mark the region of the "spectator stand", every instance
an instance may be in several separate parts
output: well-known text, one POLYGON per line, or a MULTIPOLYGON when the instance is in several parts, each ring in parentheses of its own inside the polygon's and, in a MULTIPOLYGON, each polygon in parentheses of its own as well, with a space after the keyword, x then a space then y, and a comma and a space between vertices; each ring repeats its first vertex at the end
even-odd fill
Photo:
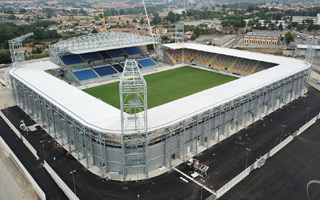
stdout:
POLYGON ((187 63, 192 63, 195 57, 198 55, 199 51, 190 49, 185 49, 184 53, 185 55, 185 59, 183 60, 187 63))

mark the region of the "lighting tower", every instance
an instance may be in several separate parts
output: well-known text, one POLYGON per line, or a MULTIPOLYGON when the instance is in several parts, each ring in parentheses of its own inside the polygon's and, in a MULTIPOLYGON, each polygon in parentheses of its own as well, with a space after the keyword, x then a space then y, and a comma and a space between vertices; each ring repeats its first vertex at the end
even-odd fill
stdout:
POLYGON ((182 39, 182 42, 184 42, 184 22, 179 22, 175 27, 175 43, 179 43, 182 39))
POLYGON ((120 83, 119 87, 120 93, 121 121, 122 140, 123 162, 123 179, 125 182, 126 175, 131 171, 135 171, 137 175, 143 171, 148 178, 148 140, 147 117, 147 84, 141 72, 136 60, 128 59, 130 60, 126 60, 120 83))
POLYGON ((32 36, 33 36, 34 33, 29 33, 11 40, 9 40, 9 45, 12 62, 13 67, 20 67, 24 65, 25 58, 24 56, 24 52, 25 52, 23 48, 22 41, 32 36))
POLYGON ((311 64, 312 65, 314 57, 316 41, 315 36, 309 36, 296 31, 293 31, 293 33, 303 38, 307 41, 308 46, 307 49, 306 56, 305 60, 311 64))
POLYGON ((104 28, 105 32, 107 32, 107 27, 105 18, 103 8, 101 3, 100 0, 98 0, 99 6, 101 10, 101 13, 103 18, 104 28))
POLYGON ((142 0, 142 1, 144 8, 147 19, 148 24, 149 28, 150 35, 153 37, 152 28, 151 27, 149 18, 146 7, 145 2, 144 0, 142 0))

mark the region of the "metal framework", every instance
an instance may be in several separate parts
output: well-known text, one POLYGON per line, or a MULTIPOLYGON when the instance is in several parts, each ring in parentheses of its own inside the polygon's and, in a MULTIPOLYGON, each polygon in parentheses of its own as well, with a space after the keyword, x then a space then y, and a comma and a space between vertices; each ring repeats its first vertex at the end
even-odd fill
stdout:
MULTIPOLYGON (((100 166, 101 176, 105 176, 108 172, 118 172, 125 175, 122 180, 130 180, 141 179, 147 177, 149 171, 157 170, 159 167, 164 166, 172 167, 172 160, 176 158, 187 160, 189 153, 197 154, 199 151, 199 146, 210 147, 213 143, 217 143, 246 127, 284 105, 303 95, 305 92, 308 69, 269 84, 254 91, 246 93, 220 106, 211 108, 201 113, 169 126, 160 128, 153 131, 148 131, 146 126, 139 126, 140 131, 130 131, 130 129, 122 135, 115 134, 97 131, 88 127, 67 114, 64 110, 53 104, 42 95, 14 75, 14 71, 10 74, 13 96, 18 105, 28 113, 46 129, 49 134, 53 137, 63 146, 67 146, 68 151, 73 152, 73 156, 84 163, 86 167, 93 165, 100 166), (140 173, 145 173, 145 176, 137 177, 140 173)), ((135 126, 130 123, 130 127, 134 130, 135 126)), ((142 90, 145 87, 137 87, 142 90)))
POLYGON ((24 53, 25 52, 23 48, 22 41, 32 36, 33 36, 34 33, 29 33, 11 40, 9 40, 9 45, 10 51, 13 67, 19 67, 23 66, 25 60, 24 53))
POLYGON ((316 42, 315 36, 309 36, 296 31, 293 31, 294 34, 298 35, 306 40, 307 40, 307 44, 308 44, 305 60, 311 64, 313 63, 315 50, 316 42))
POLYGON ((138 174, 142 172, 148 177, 148 140, 147 117, 147 84, 139 68, 138 63, 134 60, 128 59, 130 60, 126 60, 119 87, 120 98, 121 116, 122 147, 123 155, 123 180, 127 179, 125 174, 130 173, 130 170, 135 170, 138 178, 138 174))
POLYGON ((145 3, 145 1, 143 0, 142 1, 144 8, 147 20, 149 28, 150 35, 153 36, 152 29, 151 24, 150 26, 150 21, 147 11, 145 3))
POLYGON ((175 43, 184 42, 184 22, 182 21, 183 22, 179 22, 175 27, 175 43))
POLYGON ((307 51, 306 58, 305 60, 311 64, 313 63, 315 50, 316 42, 315 37, 312 37, 312 39, 309 39, 308 42, 308 46, 307 51))
POLYGON ((105 50, 114 49, 132 46, 139 46, 158 43, 160 42, 160 37, 155 37, 145 36, 129 33, 101 32, 103 33, 98 33, 81 36, 62 41, 50 46, 49 47, 50 60, 55 64, 59 65, 61 60, 62 55, 67 53, 78 54, 90 52, 95 52, 101 50, 105 50))

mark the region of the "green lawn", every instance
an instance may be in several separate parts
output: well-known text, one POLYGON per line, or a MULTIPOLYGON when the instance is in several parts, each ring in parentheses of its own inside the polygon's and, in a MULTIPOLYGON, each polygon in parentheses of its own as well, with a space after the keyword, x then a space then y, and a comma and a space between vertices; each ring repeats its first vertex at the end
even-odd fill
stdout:
MULTIPOLYGON (((230 76, 221 74, 186 66, 179 68, 166 71, 144 76, 147 83, 148 89, 148 108, 155 107, 172 101, 210 88, 229 82, 238 78, 230 76)), ((85 92, 92 95, 113 106, 120 109, 119 86, 119 82, 116 82, 108 84, 82 90, 85 92)))

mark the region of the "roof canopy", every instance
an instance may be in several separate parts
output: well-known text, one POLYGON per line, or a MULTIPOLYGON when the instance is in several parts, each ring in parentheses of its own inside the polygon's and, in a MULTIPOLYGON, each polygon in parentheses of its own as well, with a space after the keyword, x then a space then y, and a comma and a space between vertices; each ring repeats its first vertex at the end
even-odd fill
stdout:
POLYGON ((78 54, 98 51, 114 49, 126 47, 136 46, 140 46, 158 43, 161 41, 158 37, 153 37, 121 32, 122 33, 108 32, 101 32, 103 33, 98 33, 81 36, 62 41, 55 44, 49 46, 50 59, 54 64, 59 64, 61 56, 66 53, 78 54))

